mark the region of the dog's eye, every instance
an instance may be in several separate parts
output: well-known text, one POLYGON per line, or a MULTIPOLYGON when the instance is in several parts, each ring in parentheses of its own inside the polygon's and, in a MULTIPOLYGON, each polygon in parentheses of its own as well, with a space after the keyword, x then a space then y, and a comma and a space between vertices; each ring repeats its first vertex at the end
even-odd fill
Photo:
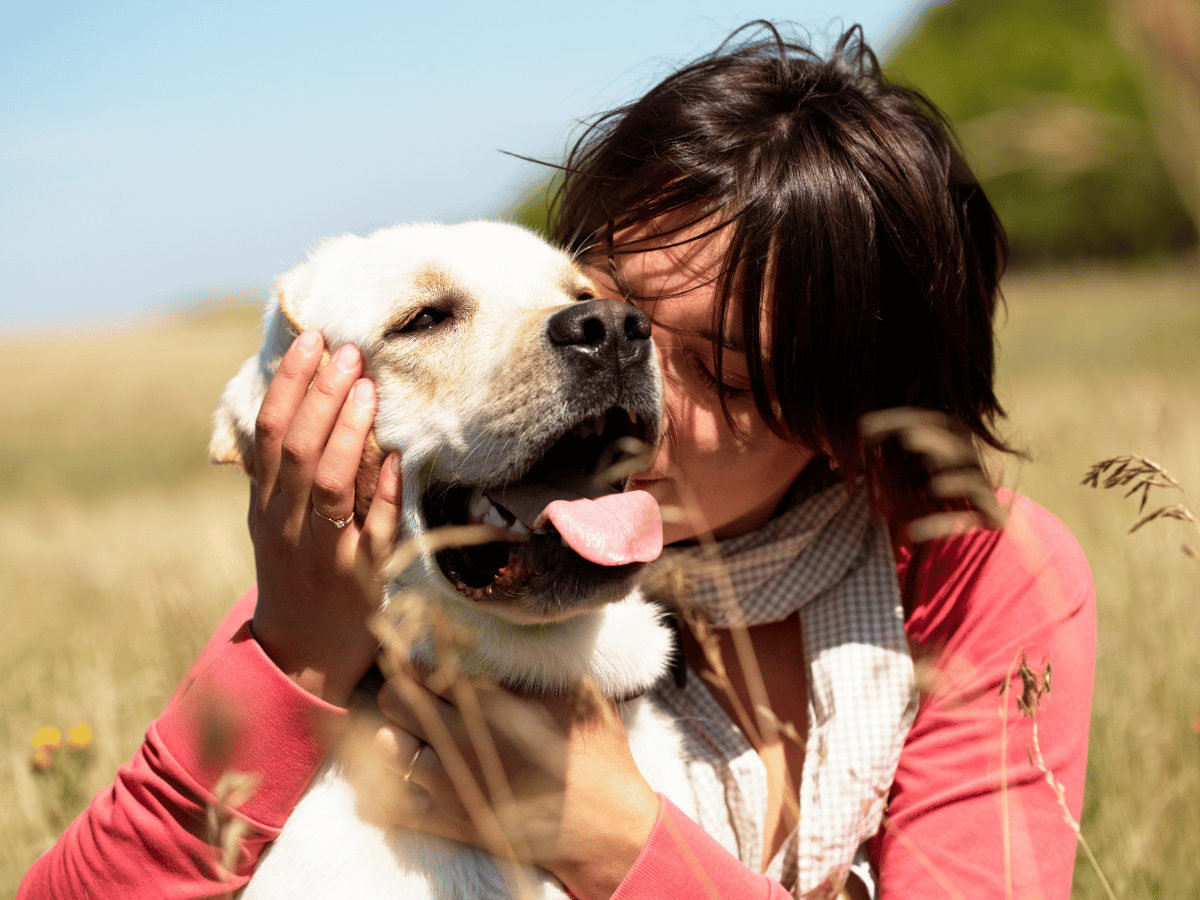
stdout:
POLYGON ((592 292, 584 290, 576 294, 575 301, 580 302, 596 299, 592 292))
POLYGON ((432 329, 451 316, 449 311, 428 307, 422 309, 402 326, 389 331, 386 337, 391 337, 396 335, 416 333, 432 329))

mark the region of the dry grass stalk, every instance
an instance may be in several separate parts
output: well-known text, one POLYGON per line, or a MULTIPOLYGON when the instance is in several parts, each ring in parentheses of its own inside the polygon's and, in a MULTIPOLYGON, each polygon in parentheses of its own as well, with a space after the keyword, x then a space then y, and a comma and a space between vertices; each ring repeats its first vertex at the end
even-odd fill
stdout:
MULTIPOLYGON (((1139 511, 1140 518, 1130 527, 1129 533, 1134 533, 1147 524, 1158 519, 1167 518, 1191 522, 1200 531, 1200 523, 1192 509, 1185 489, 1163 466, 1141 455, 1120 455, 1093 464, 1083 479, 1082 484, 1096 488, 1126 488, 1125 498, 1140 494, 1139 511), (1162 506, 1143 516, 1151 491, 1155 488, 1168 488, 1179 492, 1183 498, 1183 503, 1162 506)), ((1200 561, 1200 553, 1186 543, 1182 543, 1181 550, 1189 558, 1200 561)))
POLYGON ((593 478, 597 484, 611 484, 623 482, 631 476, 648 468, 652 464, 658 446, 648 444, 630 435, 620 438, 604 450, 596 466, 593 478))
POLYGON ((1037 716, 1042 699, 1051 689, 1051 665, 1048 661, 1040 672, 1033 669, 1028 662, 1026 652, 1022 649, 1018 662, 1015 657, 1006 678, 1000 689, 1001 745, 1001 783, 1004 837, 1006 897, 1012 897, 1012 887, 1007 794, 1007 703, 1010 687, 1015 677, 1021 678, 1022 690, 1015 700, 1020 715, 1031 719, 1031 746, 1026 750, 1030 762, 1040 772, 1052 791, 1066 823, 1071 828, 1110 900, 1117 899, 1090 846, 1069 809, 1064 788, 1045 763, 1039 744, 1037 716))
MULTIPOLYGON (((530 849, 519 830, 505 827, 519 821, 513 812, 518 809, 476 693, 476 685, 457 669, 457 648, 468 645, 473 636, 451 626, 439 607, 414 594, 400 594, 392 599, 387 613, 376 616, 371 625, 381 643, 380 666, 420 721, 486 849, 494 858, 514 897, 532 897, 532 887, 517 859, 529 859, 530 849), (464 757, 431 698, 414 679, 410 653, 415 642, 427 634, 431 636, 439 666, 424 679, 425 686, 436 694, 451 693, 461 714, 490 797, 484 794, 475 778, 471 763, 464 757)), ((440 549, 491 540, 491 526, 448 527, 429 534, 425 547, 440 549)), ((389 571, 399 572, 418 557, 422 550, 409 540, 399 548, 389 571)))
POLYGON ((261 780, 260 774, 228 770, 223 772, 213 790, 215 802, 207 805, 208 844, 221 851, 218 873, 222 881, 228 881, 230 874, 234 872, 239 854, 241 840, 252 832, 251 824, 235 811, 253 796, 261 780))
POLYGON ((860 419, 859 428, 866 449, 870 454, 881 450, 885 444, 895 443, 918 460, 929 478, 925 488, 930 499, 954 507, 930 513, 905 524, 908 538, 914 545, 956 535, 977 527, 1001 529, 1007 520, 1007 512, 1000 507, 995 494, 995 479, 983 464, 980 450, 972 436, 959 422, 938 411, 908 407, 897 407, 868 413, 860 419))

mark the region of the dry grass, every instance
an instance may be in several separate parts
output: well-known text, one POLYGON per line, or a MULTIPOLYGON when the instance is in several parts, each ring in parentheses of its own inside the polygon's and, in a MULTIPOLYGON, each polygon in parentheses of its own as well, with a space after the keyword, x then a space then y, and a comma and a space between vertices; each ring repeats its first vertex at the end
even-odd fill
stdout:
MULTIPOLYGON (((1192 266, 1132 273, 1100 271, 1017 277, 1008 281, 1009 321, 1002 333, 1001 383, 1013 416, 1013 437, 1033 451, 1034 463, 1012 468, 1010 478, 1026 493, 1055 512, 1069 526, 1086 550, 1096 580, 1099 618, 1098 659, 1087 791, 1081 825, 1118 897, 1193 898, 1200 895, 1200 819, 1194 806, 1200 789, 1200 736, 1192 729, 1200 711, 1200 567, 1180 553, 1180 542, 1196 540, 1190 522, 1159 521, 1128 535, 1138 518, 1138 500, 1081 486, 1081 480, 1094 462, 1132 452, 1157 460, 1195 495, 1200 483, 1200 272, 1192 266)), ((1103 898, 1103 887, 1080 856, 1073 897, 1103 898)), ((1155 506, 1178 501, 1165 493, 1151 500, 1155 506)))
MULTIPOLYGON (((23 871, 89 795, 109 783, 115 768, 130 755, 212 627, 254 577, 244 527, 244 485, 237 474, 210 470, 203 460, 210 412, 223 382, 258 343, 255 310, 226 309, 135 330, 5 342, 0 360, 6 390, 0 406, 7 427, 0 437, 0 583, 10 623, 0 634, 0 733, 4 741, 0 794, 14 799, 0 811, 0 896, 12 895, 23 871), (80 720, 95 730, 94 759, 76 796, 65 796, 30 771, 30 734, 46 724, 65 729, 80 720)), ((1126 535, 1137 518, 1137 501, 1079 486, 1083 474, 1098 460, 1125 453, 1145 454, 1163 464, 1194 495, 1200 493, 1200 316, 1194 266, 1136 272, 1096 270, 1010 277, 1001 371, 1003 397, 1013 413, 1010 437, 1033 452, 1034 463, 1010 467, 1007 480, 1058 514, 1080 539, 1094 567, 1100 608, 1100 649, 1088 790, 1081 827, 1119 897, 1185 898, 1200 895, 1200 821, 1194 802, 1200 787, 1200 737, 1192 729, 1200 711, 1200 568, 1178 551, 1191 523, 1163 520, 1126 535)), ((1079 899, 1104 896, 1095 875, 1081 862, 1074 893, 1079 899)))
POLYGON ((132 755, 144 732, 224 612, 253 580, 253 566, 244 527, 245 486, 239 474, 209 468, 205 454, 211 411, 224 380, 256 345, 257 310, 230 308, 129 331, 7 342, 0 357, 5 388, 0 407, 6 427, 0 437, 0 584, 7 621, 0 634, 0 795, 12 799, 0 808, 0 896, 12 896, 22 873, 94 792, 110 782, 117 766, 132 755), (69 792, 30 771, 30 734, 46 724, 66 729, 82 720, 95 730, 91 765, 69 792))

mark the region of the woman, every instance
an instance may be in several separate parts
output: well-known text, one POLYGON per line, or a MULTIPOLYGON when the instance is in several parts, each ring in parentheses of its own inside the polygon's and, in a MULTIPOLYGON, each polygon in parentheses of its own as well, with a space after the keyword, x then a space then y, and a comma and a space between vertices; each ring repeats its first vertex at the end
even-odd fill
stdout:
MULTIPOLYGON (((1018 497, 1004 531, 975 530, 919 545, 908 522, 938 525, 947 512, 980 516, 995 504, 988 491, 956 504, 976 456, 949 457, 934 480, 900 444, 962 431, 974 442, 1005 449, 992 424, 1002 411, 993 390, 993 313, 1006 250, 1002 229, 938 115, 919 95, 888 83, 853 30, 824 62, 769 30, 763 42, 723 47, 593 127, 567 162, 555 236, 579 254, 605 293, 641 304, 652 317, 667 384, 668 427, 658 458, 639 479, 668 515, 669 558, 689 575, 678 605, 688 674, 660 691, 686 730, 704 830, 653 794, 633 765, 619 724, 561 701, 545 704, 566 735, 554 802, 531 808, 511 838, 579 897, 772 896, 835 894, 849 875, 849 890, 892 896, 1067 896, 1076 839, 1035 758, 1057 778, 1076 819, 1082 800, 1095 633, 1090 577, 1077 545, 1050 515, 1018 497), (902 405, 936 411, 950 427, 892 429, 876 415, 877 442, 859 432, 862 417, 902 405), (1054 664, 1055 694, 1038 709, 1043 661, 1054 664), (1016 700, 1037 716, 1040 757, 1026 757, 1034 735, 1016 700), (707 579, 695 564, 719 552, 721 576, 707 579)), ((374 402, 353 347, 316 375, 320 337, 303 334, 287 355, 263 405, 255 459, 267 461, 250 504, 259 586, 234 609, 136 758, 26 879, 27 896, 118 882, 156 896, 203 896, 242 883, 319 765, 346 702, 375 653, 363 590, 387 554, 400 485, 389 460, 365 522, 334 528, 354 507, 354 479, 374 402), (234 745, 214 748, 203 713, 222 692, 254 707, 256 725, 234 745), (227 772, 270 773, 242 803, 235 794, 227 772), (211 864, 211 844, 225 847, 224 874, 211 864), (222 814, 202 825, 213 798, 222 814)), ((375 815, 404 826, 482 844, 443 767, 451 753, 473 758, 456 709, 415 680, 393 680, 378 695, 389 722, 373 738, 392 783, 375 815), (458 746, 435 741, 411 710, 424 702, 439 710, 458 746)), ((493 691, 484 703, 514 785, 529 766, 504 739, 504 722, 517 698, 493 691)))

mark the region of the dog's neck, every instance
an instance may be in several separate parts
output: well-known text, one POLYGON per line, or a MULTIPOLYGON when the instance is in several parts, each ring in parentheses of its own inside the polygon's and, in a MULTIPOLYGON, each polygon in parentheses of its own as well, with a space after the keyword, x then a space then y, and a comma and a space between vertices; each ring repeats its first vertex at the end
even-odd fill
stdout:
MULTIPOLYGON (((563 620, 539 625, 517 624, 475 607, 468 601, 441 604, 450 628, 470 636, 456 647, 456 666, 465 676, 481 676, 524 693, 564 695, 580 684, 589 682, 607 699, 622 701, 643 694, 665 674, 673 648, 673 637, 658 608, 635 592, 627 598, 563 620)), ((438 663, 433 641, 427 633, 410 648, 410 656, 419 663, 436 669, 438 663)))

